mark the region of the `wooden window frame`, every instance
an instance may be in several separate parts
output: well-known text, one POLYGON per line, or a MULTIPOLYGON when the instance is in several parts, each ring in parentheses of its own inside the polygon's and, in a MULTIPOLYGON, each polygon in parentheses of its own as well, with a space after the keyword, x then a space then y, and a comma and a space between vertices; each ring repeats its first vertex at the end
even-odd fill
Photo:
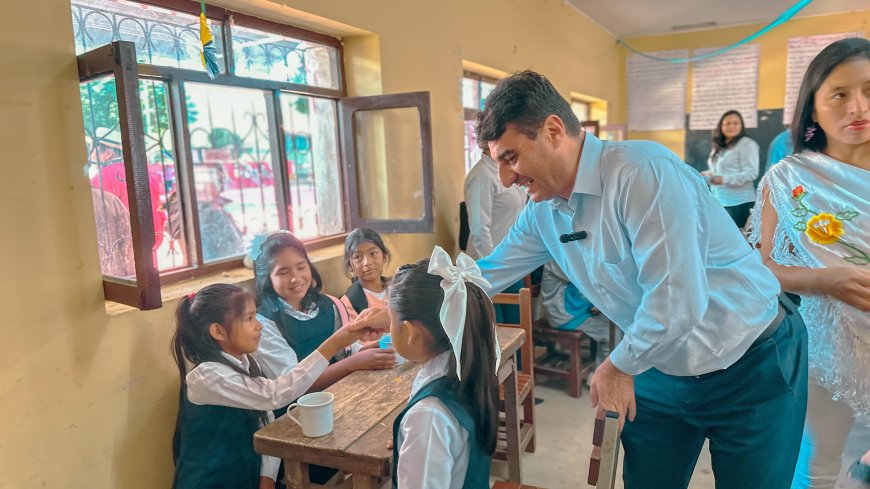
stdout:
MULTIPOLYGON (((421 93, 347 98, 343 48, 340 40, 330 36, 206 5, 206 17, 222 22, 224 52, 226 63, 225 71, 213 81, 202 71, 137 63, 135 45, 128 41, 116 41, 78 56, 80 81, 84 82, 104 75, 115 74, 130 213, 136 275, 135 283, 126 283, 106 276, 103 281, 106 299, 146 310, 162 307, 160 286, 243 266, 243 255, 203 264, 198 212, 194 211, 196 200, 184 92, 184 83, 189 82, 273 91, 274 97, 267 110, 271 128, 279 135, 283 133, 280 94, 285 93, 333 99, 337 106, 336 125, 339 179, 338 188, 344 189, 347 197, 343 210, 344 232, 305 240, 306 248, 312 250, 343 243, 349 230, 365 222, 350 217, 353 208, 359 216, 359 195, 357 187, 348 183, 349 175, 356 176, 343 156, 354 153, 352 134, 350 150, 346 144, 347 133, 342 129, 341 108, 368 99, 368 103, 394 103, 398 101, 418 100, 421 93), (188 266, 160 273, 152 259, 154 232, 141 232, 153 227, 141 108, 139 104, 138 83, 140 79, 156 79, 166 83, 178 178, 178 187, 187 246, 188 266), (234 24, 334 47, 338 50, 339 89, 333 89, 245 77, 235 76, 232 48, 232 28, 234 24)), ((433 223, 431 118, 427 91, 425 93, 425 109, 419 105, 401 105, 397 107, 415 107, 420 110, 425 201, 425 217, 421 220, 382 220, 374 227, 392 232, 433 232, 433 223)), ((283 230, 288 228, 287 204, 290 200, 286 160, 286 149, 282 138, 273 135, 271 157, 275 176, 279 225, 283 230)), ((199 16, 199 3, 182 0, 133 0, 140 3, 199 16)))
POLYGON ((115 80, 123 158, 124 162, 135 270, 135 280, 133 284, 103 276, 105 298, 145 310, 157 308, 162 304, 159 273, 152 259, 152 250, 155 243, 143 123, 138 87, 139 77, 134 43, 125 41, 117 41, 80 55, 77 59, 81 82, 85 82, 106 75, 113 75, 115 80))
POLYGON ((348 217, 351 228, 364 227, 387 233, 414 233, 433 232, 434 228, 433 155, 431 135, 431 113, 429 91, 397 94, 345 98, 339 102, 340 140, 345 165, 344 178, 348 200, 348 217), (366 219, 362 215, 356 171, 356 150, 354 138, 354 114, 359 111, 388 110, 398 108, 415 108, 418 112, 420 121, 422 176, 424 215, 417 219, 392 219, 386 220, 366 219))

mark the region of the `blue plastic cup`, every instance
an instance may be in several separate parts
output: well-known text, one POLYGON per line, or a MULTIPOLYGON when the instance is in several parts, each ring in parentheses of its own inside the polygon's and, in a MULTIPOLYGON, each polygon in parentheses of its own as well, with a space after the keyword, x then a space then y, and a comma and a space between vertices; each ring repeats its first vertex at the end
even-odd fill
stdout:
MULTIPOLYGON (((379 348, 383 349, 392 348, 393 346, 392 340, 390 334, 384 334, 379 340, 379 348)), ((396 359, 397 364, 401 364, 404 363, 404 358, 397 353, 395 353, 396 359)))

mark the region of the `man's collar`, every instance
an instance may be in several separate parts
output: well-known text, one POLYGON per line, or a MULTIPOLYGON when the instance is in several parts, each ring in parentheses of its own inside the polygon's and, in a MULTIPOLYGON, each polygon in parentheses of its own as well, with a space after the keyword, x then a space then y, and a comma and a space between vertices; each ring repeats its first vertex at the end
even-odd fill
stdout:
POLYGON ((602 196, 602 188, 600 176, 600 160, 603 150, 603 143, 596 137, 590 133, 586 133, 582 145, 580 158, 578 163, 578 167, 572 192, 568 199, 557 196, 550 201, 552 206, 557 210, 570 213, 574 212, 573 196, 576 194, 582 194, 602 196))
POLYGON ((603 149, 603 143, 596 137, 592 134, 587 132, 585 135, 572 194, 582 194, 602 196, 602 188, 600 176, 600 160, 603 149))

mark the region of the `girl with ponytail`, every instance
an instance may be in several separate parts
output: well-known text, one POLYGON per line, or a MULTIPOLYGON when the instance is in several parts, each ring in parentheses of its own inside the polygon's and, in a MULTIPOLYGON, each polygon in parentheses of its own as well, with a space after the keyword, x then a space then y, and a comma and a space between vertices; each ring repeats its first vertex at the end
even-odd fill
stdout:
POLYGON ((489 287, 474 261, 461 253, 455 266, 442 248, 436 247, 430 259, 398 268, 388 292, 388 308, 393 346, 400 355, 412 361, 424 363, 414 383, 408 407, 397 417, 393 427, 393 489, 424 489, 434 487, 448 487, 452 489, 488 489, 491 457, 496 445, 498 414, 498 384, 496 373, 500 352, 495 335, 493 305, 481 287, 489 287))
POLYGON ((273 488, 280 461, 273 457, 261 457, 253 451, 253 434, 258 428, 274 419, 271 410, 288 404, 307 391, 328 366, 328 359, 363 336, 371 336, 371 329, 386 326, 385 315, 370 314, 337 330, 312 353, 288 373, 273 380, 263 377, 258 364, 251 355, 258 348, 262 327, 257 318, 254 298, 238 286, 216 283, 180 300, 176 313, 177 326, 172 342, 174 357, 180 373, 179 409, 173 443, 173 455, 175 463, 174 489, 214 489, 231 487, 241 489, 273 488))

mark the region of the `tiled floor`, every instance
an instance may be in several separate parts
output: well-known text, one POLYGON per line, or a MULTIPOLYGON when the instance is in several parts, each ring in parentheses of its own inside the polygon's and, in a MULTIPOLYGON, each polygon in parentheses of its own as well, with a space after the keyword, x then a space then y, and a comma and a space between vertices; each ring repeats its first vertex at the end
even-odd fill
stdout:
MULTIPOLYGON (((523 459, 524 483, 551 489, 576 489, 589 487, 586 483, 591 445, 594 411, 589 405, 588 390, 583 392, 583 397, 576 399, 567 396, 563 383, 553 382, 536 385, 536 395, 546 401, 536 407, 537 427, 537 451, 533 454, 525 454, 523 459)), ((870 446, 870 419, 859 419, 847 443, 844 470, 860 455, 862 449, 866 451, 870 446)), ((714 485, 709 454, 705 447, 700 457, 690 484, 689 489, 714 489, 714 485)), ((506 465, 500 462, 493 462, 493 477, 503 480, 507 475, 506 465)), ((621 472, 616 487, 622 489, 621 472)), ((838 488, 845 487, 842 476, 838 488)))

